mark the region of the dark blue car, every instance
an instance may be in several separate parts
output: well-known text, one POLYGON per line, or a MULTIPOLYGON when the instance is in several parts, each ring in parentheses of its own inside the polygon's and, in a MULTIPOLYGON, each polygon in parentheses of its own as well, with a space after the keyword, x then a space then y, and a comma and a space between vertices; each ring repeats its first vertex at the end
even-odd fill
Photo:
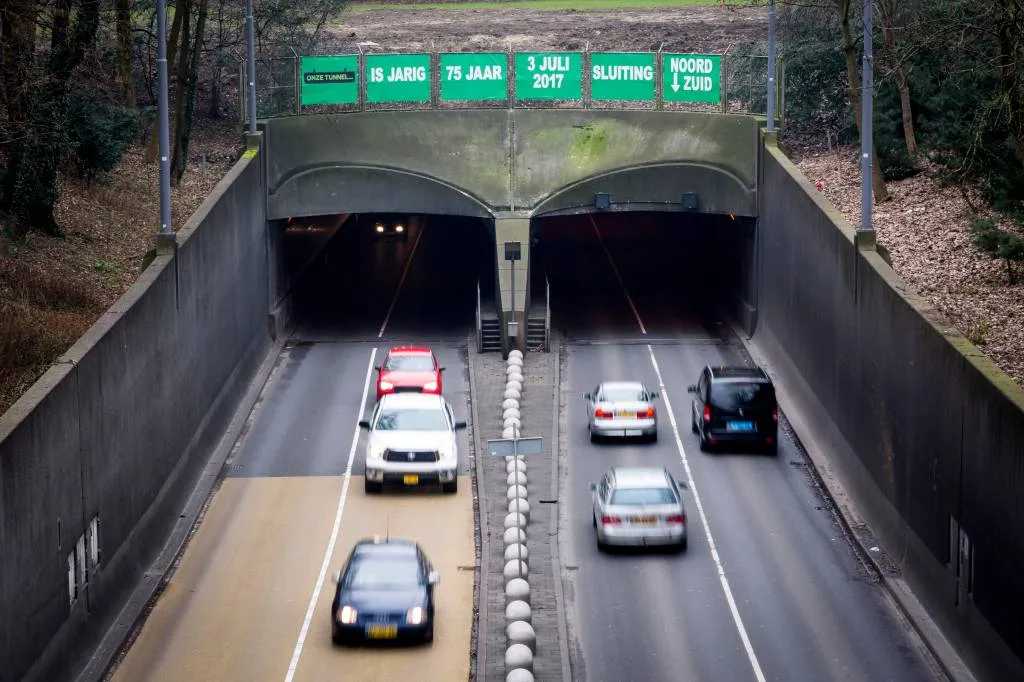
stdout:
POLYGON ((363 539, 355 545, 343 569, 336 577, 337 587, 331 608, 332 636, 334 643, 341 644, 369 641, 380 642, 432 642, 434 627, 434 587, 440 579, 419 544, 409 539, 363 539))

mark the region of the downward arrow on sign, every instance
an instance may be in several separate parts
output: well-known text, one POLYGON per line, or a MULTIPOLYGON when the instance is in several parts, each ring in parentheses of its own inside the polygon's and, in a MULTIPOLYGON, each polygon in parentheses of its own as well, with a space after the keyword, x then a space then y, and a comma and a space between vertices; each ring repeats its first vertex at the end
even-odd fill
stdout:
POLYGON ((674 92, 678 92, 679 88, 678 79, 678 72, 673 72, 673 82, 671 87, 674 92))

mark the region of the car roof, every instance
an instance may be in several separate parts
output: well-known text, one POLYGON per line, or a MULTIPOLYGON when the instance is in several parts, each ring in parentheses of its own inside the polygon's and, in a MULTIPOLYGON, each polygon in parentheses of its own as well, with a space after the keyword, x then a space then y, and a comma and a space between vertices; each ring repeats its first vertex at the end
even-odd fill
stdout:
POLYGON ((382 407, 394 408, 425 409, 441 409, 446 402, 443 396, 437 394, 417 393, 393 393, 385 394, 381 399, 380 403, 382 407))
POLYGON ((429 355, 433 354, 430 348, 418 346, 398 346, 390 348, 389 355, 419 355, 424 354, 429 355))
POLYGON ((605 381, 600 384, 601 388, 606 389, 626 388, 637 389, 646 389, 645 385, 639 381, 623 381, 605 381))
POLYGON ((611 468, 610 473, 613 479, 615 488, 632 488, 669 486, 668 472, 664 467, 652 466, 620 466, 611 468))
POLYGON ((365 557, 387 556, 416 558, 418 545, 415 541, 401 538, 376 538, 364 538, 358 541, 353 549, 353 556, 365 557))
POLYGON ((712 379, 723 381, 735 381, 771 383, 771 381, 763 369, 758 366, 751 367, 739 366, 708 366, 712 379))

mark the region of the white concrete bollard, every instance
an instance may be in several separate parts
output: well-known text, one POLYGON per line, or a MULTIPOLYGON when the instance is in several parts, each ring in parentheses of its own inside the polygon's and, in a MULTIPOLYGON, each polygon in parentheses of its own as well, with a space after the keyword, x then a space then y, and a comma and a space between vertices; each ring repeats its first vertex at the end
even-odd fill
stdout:
POLYGON ((523 358, 516 356, 510 356, 506 361, 508 366, 519 366, 521 369, 523 365, 523 358))
POLYGON ((507 408, 504 408, 502 415, 502 420, 507 419, 511 417, 517 418, 517 419, 522 417, 518 408, 511 407, 507 408))
POLYGON ((517 366, 509 366, 506 375, 506 385, 510 382, 515 381, 519 382, 521 385, 524 380, 522 372, 520 370, 517 366))
POLYGON ((512 408, 518 410, 520 409, 520 405, 518 400, 513 398, 505 398, 502 403, 502 409, 505 410, 512 408))
POLYGON ((516 429, 513 427, 505 427, 502 432, 502 438, 507 439, 511 439, 515 438, 516 429))
POLYGON ((512 428, 521 429, 521 419, 517 417, 509 417, 504 420, 503 428, 512 428))
POLYGON ((511 378, 511 377, 507 379, 506 390, 510 389, 514 389, 522 392, 523 387, 521 378, 511 378))
POLYGON ((524 357, 522 351, 518 349, 512 349, 509 353, 508 357, 517 357, 521 359, 524 357))
POLYGON ((507 500, 511 500, 517 498, 527 498, 528 496, 526 487, 522 485, 516 485, 508 487, 507 496, 507 500))
POLYGON ((518 668, 526 669, 532 673, 533 667, 533 654, 529 648, 523 644, 513 644, 506 649, 505 660, 506 670, 512 670, 518 668))
POLYGON ((522 375, 522 365, 510 364, 506 366, 506 376, 516 374, 522 375))
POLYGON ((519 459, 511 458, 506 458, 506 473, 511 473, 517 471, 526 472, 526 462, 520 457, 519 459))
POLYGON ((521 397, 521 391, 516 388, 511 387, 507 387, 504 392, 503 397, 505 399, 514 399, 518 401, 521 397))
POLYGON ((504 529, 519 527, 520 528, 527 526, 527 521, 525 516, 517 512, 515 513, 509 512, 504 519, 504 529))
POLYGON ((529 584, 526 580, 519 578, 514 578, 506 582, 505 589, 505 594, 508 602, 517 601, 521 601, 529 605, 531 602, 531 592, 529 584))
POLYGON ((510 645, 521 644, 525 645, 530 649, 532 653, 536 654, 536 635, 531 624, 521 621, 515 621, 508 624, 506 631, 508 641, 510 645))
POLYGON ((510 487, 516 485, 527 486, 527 478, 525 473, 521 471, 509 472, 507 478, 507 485, 510 487))
POLYGON ((503 571, 504 579, 509 580, 515 578, 528 578, 528 566, 525 561, 515 560, 506 562, 503 571))
POLYGON ((529 522, 530 514, 530 505, 526 498, 515 498, 517 499, 510 500, 508 506, 508 510, 510 513, 514 512, 523 514, 529 522))
POLYGON ((524 668, 518 668, 508 671, 505 682, 535 682, 534 676, 531 671, 524 668))
MULTIPOLYGON (((528 561, 529 555, 528 548, 523 544, 517 543, 516 544, 508 545, 505 549, 504 558, 505 562, 517 559, 524 561, 528 561)), ((517 514, 517 516, 522 516, 521 514, 517 514)))
POLYGON ((524 544, 526 541, 526 533, 524 529, 519 527, 512 527, 514 528, 509 528, 504 531, 503 540, 506 546, 514 544, 524 544))
POLYGON ((516 621, 531 622, 532 618, 532 610, 529 604, 524 601, 516 600, 508 603, 506 607, 505 614, 506 622, 508 623, 516 621))

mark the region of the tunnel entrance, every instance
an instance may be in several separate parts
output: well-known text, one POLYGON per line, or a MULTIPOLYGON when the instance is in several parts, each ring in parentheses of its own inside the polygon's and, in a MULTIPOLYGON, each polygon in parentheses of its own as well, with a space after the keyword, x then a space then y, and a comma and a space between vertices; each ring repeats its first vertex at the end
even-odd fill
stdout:
POLYGON ((483 294, 493 297, 495 264, 493 227, 485 219, 435 214, 367 213, 296 219, 285 225, 271 226, 272 259, 278 264, 275 279, 289 304, 298 339, 308 340, 391 339, 397 343, 463 339, 475 325, 478 281, 483 294))
POLYGON ((546 288, 550 286, 551 324, 569 338, 674 337, 717 335, 724 317, 733 317, 743 326, 755 299, 755 219, 736 216, 678 212, 616 212, 537 218, 531 224, 531 317, 543 314, 546 288))

